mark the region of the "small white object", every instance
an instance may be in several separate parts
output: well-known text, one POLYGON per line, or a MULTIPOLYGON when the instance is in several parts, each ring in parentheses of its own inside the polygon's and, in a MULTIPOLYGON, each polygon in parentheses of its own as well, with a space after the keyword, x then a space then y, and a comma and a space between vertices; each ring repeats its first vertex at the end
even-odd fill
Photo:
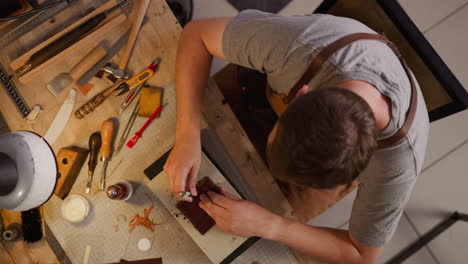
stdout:
POLYGON ((83 264, 88 264, 89 260, 90 253, 91 247, 90 245, 86 245, 85 250, 85 252, 83 260, 83 264))
POLYGON ((71 222, 75 222, 75 223, 83 221, 87 216, 89 212, 89 203, 86 199, 86 198, 80 195, 69 195, 64 201, 61 208, 62 210, 62 216, 67 220, 71 222))
POLYGON ((29 124, 33 124, 39 117, 39 116, 43 111, 42 107, 39 105, 35 105, 31 111, 26 117, 26 122, 29 124))
POLYGON ((146 238, 143 238, 138 241, 138 249, 142 251, 146 251, 150 249, 151 248, 151 244, 150 240, 146 238))

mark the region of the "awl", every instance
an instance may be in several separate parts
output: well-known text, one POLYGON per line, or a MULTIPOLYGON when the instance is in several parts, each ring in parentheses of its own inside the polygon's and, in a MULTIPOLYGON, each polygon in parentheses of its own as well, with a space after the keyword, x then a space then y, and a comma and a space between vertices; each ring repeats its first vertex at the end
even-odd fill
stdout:
POLYGON ((94 172, 95 168, 96 168, 99 150, 101 147, 101 136, 99 132, 95 132, 90 136, 89 141, 89 147, 90 155, 88 165, 89 169, 88 170, 88 174, 87 185, 85 193, 89 194, 91 189, 94 172))
POLYGON ((113 135, 115 128, 114 122, 111 119, 104 121, 101 128, 102 144, 100 151, 100 159, 104 162, 103 167, 103 172, 101 176, 99 187, 99 190, 104 190, 105 188, 106 172, 110 156, 111 156, 112 143, 113 135))

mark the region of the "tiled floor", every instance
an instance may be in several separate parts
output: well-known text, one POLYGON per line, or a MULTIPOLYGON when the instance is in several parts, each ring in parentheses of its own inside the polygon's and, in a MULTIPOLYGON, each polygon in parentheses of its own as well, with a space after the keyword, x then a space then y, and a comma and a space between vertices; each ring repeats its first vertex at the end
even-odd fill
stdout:
MULTIPOLYGON (((468 110, 431 124, 429 142, 424 171, 421 175, 414 192, 393 239, 386 247, 378 263, 383 263, 394 255, 452 212, 456 210, 468 212, 468 191, 467 193, 468 180, 466 167, 468 154, 468 110)), ((468 0, 398 0, 401 5, 430 42, 464 87, 468 87, 468 34, 466 28, 468 24, 468 0)), ((421 264, 444 263, 467 263, 468 255, 466 248, 466 240, 468 236, 468 223, 457 223, 445 233, 436 239, 409 259, 405 263, 421 264)), ((326 213, 310 222, 316 225, 346 228, 353 197, 352 193, 351 195, 333 207, 326 213)), ((238 12, 225 0, 195 0, 195 18, 200 18, 220 16, 232 16, 238 12)), ((319 0, 294 0, 279 13, 286 15, 297 15, 310 13, 323 1, 319 0)), ((224 66, 225 62, 218 60, 214 63, 212 73, 224 66)))

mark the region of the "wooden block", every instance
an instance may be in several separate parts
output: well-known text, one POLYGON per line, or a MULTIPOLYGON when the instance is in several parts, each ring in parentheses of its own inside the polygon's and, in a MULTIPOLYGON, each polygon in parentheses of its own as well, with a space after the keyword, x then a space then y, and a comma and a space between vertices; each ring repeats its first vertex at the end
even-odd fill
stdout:
POLYGON ((161 105, 162 99, 162 90, 161 88, 151 87, 143 87, 140 93, 140 104, 138 112, 138 116, 146 117, 150 117, 157 108, 161 105))
POLYGON ((73 185, 85 161, 88 154, 88 150, 82 148, 76 147, 68 147, 60 149, 60 150, 57 156, 57 160, 58 168, 60 176, 55 189, 54 194, 63 199, 67 196, 73 185))

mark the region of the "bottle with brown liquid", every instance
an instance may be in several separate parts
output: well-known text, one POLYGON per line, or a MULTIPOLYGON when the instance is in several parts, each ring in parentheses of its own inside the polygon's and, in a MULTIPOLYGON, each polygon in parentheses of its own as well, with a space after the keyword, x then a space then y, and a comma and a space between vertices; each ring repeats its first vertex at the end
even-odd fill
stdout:
POLYGON ((124 201, 128 200, 132 195, 133 193, 133 186, 131 182, 127 181, 119 181, 107 187, 106 193, 108 197, 109 198, 113 200, 124 201))

